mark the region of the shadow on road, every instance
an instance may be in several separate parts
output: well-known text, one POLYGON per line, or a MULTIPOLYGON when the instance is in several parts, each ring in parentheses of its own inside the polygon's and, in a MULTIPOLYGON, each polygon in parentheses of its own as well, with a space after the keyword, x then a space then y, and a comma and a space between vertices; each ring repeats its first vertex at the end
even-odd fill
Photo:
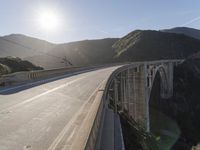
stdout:
POLYGON ((52 77, 47 79, 41 80, 43 79, 37 80, 35 80, 31 82, 26 83, 22 83, 14 86, 9 86, 3 87, 3 86, 1 87, 0 85, 0 95, 7 95, 14 94, 20 92, 24 90, 30 89, 37 86, 51 82, 65 78, 70 77, 74 75, 80 74, 80 72, 76 72, 78 73, 66 74, 68 75, 64 74, 57 77, 52 77))

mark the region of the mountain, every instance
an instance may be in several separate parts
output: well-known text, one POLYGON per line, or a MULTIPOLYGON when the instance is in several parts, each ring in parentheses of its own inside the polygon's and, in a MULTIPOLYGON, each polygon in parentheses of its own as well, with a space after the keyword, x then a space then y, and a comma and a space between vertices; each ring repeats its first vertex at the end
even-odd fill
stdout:
POLYGON ((11 34, 11 35, 0 37, 0 56, 2 57, 13 56, 22 58, 31 62, 46 69, 64 67, 67 65, 65 60, 71 61, 74 66, 81 65, 86 65, 104 63, 110 61, 114 54, 114 49, 113 51, 112 46, 118 39, 116 38, 108 39, 92 40, 88 40, 68 43, 60 44, 55 44, 45 41, 19 34, 11 34))
POLYGON ((114 50, 111 46, 119 39, 115 38, 106 38, 108 39, 91 40, 87 40, 62 44, 56 45, 53 49, 49 50, 48 55, 39 55, 31 57, 27 57, 26 59, 34 63, 35 64, 42 66, 46 68, 50 68, 63 67, 71 64, 74 66, 78 66, 91 65, 98 64, 107 63, 111 62, 115 54, 114 50), (70 62, 70 64, 66 64, 66 62, 62 60, 64 59, 70 62))
POLYGON ((175 28, 162 30, 160 31, 165 32, 173 33, 182 34, 195 38, 200 40, 200 30, 192 28, 184 27, 177 27, 175 28))
POLYGON ((199 51, 200 51, 200 40, 195 39, 182 34, 168 33, 157 31, 145 30, 147 31, 137 30, 130 33, 119 40, 113 45, 113 47, 117 53, 115 57, 116 61, 142 61, 147 60, 166 59, 170 59, 185 58, 190 55, 199 51))
POLYGON ((43 68, 48 69, 63 67, 68 66, 79 66, 94 65, 98 64, 118 62, 135 61, 142 61, 160 59, 167 59, 184 58, 193 54, 200 51, 200 40, 182 34, 170 33, 161 31, 141 30, 136 30, 121 38, 110 38, 94 40, 87 40, 67 43, 59 44, 55 44, 42 40, 18 34, 14 34, 2 37, 0 37, 0 56, 3 57, 10 56, 19 57, 32 63, 38 66, 42 66, 43 68))
POLYGON ((11 35, 0 37, 0 55, 1 57, 12 56, 23 58, 30 56, 32 56, 46 53, 56 45, 43 40, 41 40, 23 35, 19 34, 11 34, 11 35))

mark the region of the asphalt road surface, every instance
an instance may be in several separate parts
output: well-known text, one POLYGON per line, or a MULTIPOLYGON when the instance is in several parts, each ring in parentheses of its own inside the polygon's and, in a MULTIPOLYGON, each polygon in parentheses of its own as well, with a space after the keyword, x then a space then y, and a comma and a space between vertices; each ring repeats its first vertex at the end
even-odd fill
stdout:
MULTIPOLYGON (((84 106, 90 102, 92 97, 103 81, 107 80, 109 76, 116 67, 107 68, 98 70, 80 74, 39 85, 32 87, 28 85, 24 86, 12 87, 0 90, 0 150, 37 150, 68 149, 73 142, 73 140, 78 134, 79 125, 82 121, 86 111, 84 106), (71 125, 75 122, 78 125, 71 125)), ((88 105, 87 108, 92 105, 88 105)))

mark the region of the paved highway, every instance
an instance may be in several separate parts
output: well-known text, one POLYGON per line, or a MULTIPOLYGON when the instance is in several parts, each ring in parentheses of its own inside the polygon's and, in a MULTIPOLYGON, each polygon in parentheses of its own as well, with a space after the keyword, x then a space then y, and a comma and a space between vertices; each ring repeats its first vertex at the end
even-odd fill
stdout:
POLYGON ((95 92, 105 80, 107 80, 109 76, 116 67, 107 68, 98 70, 80 74, 58 80, 32 87, 21 90, 22 86, 0 90, 0 150, 50 150, 54 149, 58 150, 63 149, 69 149, 78 134, 79 126, 87 113, 87 111, 92 105, 95 92))

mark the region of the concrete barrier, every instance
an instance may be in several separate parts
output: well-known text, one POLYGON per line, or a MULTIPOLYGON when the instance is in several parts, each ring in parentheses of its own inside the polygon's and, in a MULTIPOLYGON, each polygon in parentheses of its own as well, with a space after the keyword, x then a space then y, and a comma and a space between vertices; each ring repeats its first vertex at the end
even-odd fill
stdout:
POLYGON ((146 62, 126 63, 127 64, 122 63, 103 65, 94 66, 82 67, 64 68, 48 70, 37 71, 23 72, 16 73, 3 76, 0 79, 0 83, 5 83, 5 84, 9 83, 13 84, 14 83, 24 82, 34 80, 51 77, 63 74, 85 71, 89 70, 96 69, 113 66, 119 66, 119 68, 112 72, 112 73, 108 78, 102 85, 95 94, 95 98, 94 103, 84 121, 79 131, 81 135, 77 137, 73 144, 71 148, 72 150, 74 149, 78 150, 81 149, 92 150, 96 148, 96 144, 101 140, 102 124, 107 106, 108 106, 108 102, 106 98, 108 89, 109 91, 109 86, 118 73, 124 71, 122 70, 127 70, 127 68, 135 66, 146 63, 149 64, 168 62, 172 62, 172 61, 176 62, 178 60, 167 60, 161 61, 163 60, 159 61, 151 62, 146 62))
MULTIPOLYGON (((103 86, 103 88, 98 90, 103 91, 103 93, 96 99, 100 99, 101 101, 99 104, 98 110, 95 115, 96 115, 96 117, 93 121, 93 126, 91 129, 89 136, 87 140, 87 143, 85 143, 85 147, 82 149, 90 150, 94 150, 92 149, 98 150, 106 148, 106 145, 104 148, 101 144, 101 139, 106 137, 102 137, 102 135, 105 113, 106 113, 106 109, 108 109, 107 92, 109 91, 109 87, 114 78, 121 72, 126 70, 130 68, 135 68, 139 65, 150 64, 159 64, 170 62, 178 62, 180 63, 185 60, 161 60, 159 61, 143 62, 129 63, 120 67, 112 72, 112 73, 108 78, 108 79, 103 86)), ((121 126, 119 118, 119 116, 115 115, 113 125, 114 123, 114 126, 110 128, 113 128, 115 133, 114 134, 113 136, 118 135, 120 138, 115 141, 115 138, 117 137, 113 137, 114 143, 113 142, 114 145, 112 150, 117 149, 115 148, 121 149, 125 149, 124 147, 124 143, 123 139, 121 126), (116 130, 120 130, 121 131, 116 131, 116 130), (115 129, 116 127, 117 125, 117 129, 115 129)))
POLYGON ((10 74, 8 74, 0 76, 0 85, 14 85, 14 84, 27 82, 42 79, 49 78, 61 75, 73 73, 80 72, 89 71, 94 69, 98 69, 107 67, 121 65, 125 63, 113 63, 115 64, 111 64, 97 65, 91 66, 73 67, 61 68, 48 70, 44 70, 30 71, 26 71, 18 72, 10 74))

